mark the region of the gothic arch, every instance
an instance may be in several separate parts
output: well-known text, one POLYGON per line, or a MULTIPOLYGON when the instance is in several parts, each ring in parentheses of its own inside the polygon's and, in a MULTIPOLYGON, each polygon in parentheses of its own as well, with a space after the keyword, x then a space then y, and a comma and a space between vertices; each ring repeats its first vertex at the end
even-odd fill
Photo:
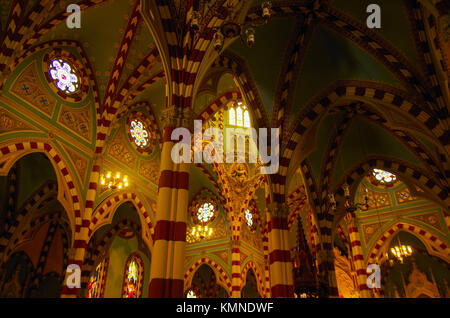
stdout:
POLYGON ((100 203, 94 211, 89 226, 89 237, 91 237, 95 231, 104 225, 109 224, 112 222, 116 209, 122 204, 126 202, 131 202, 137 210, 141 223, 147 225, 143 227, 142 235, 151 252, 153 245, 153 234, 154 230, 151 218, 145 205, 143 202, 135 192, 128 191, 124 191, 112 194, 100 203))
POLYGON ((382 248, 392 240, 395 235, 401 231, 405 231, 411 233, 422 241, 430 254, 445 260, 446 262, 450 262, 450 248, 447 241, 447 244, 445 240, 437 235, 432 233, 428 230, 418 225, 407 222, 403 220, 392 225, 377 238, 371 245, 368 250, 369 251, 366 258, 366 265, 376 261, 376 257, 380 254, 382 248), (434 249, 441 252, 435 252, 434 249))
POLYGON ((225 288, 229 295, 231 295, 231 289, 232 285, 231 280, 226 270, 217 262, 213 259, 207 256, 197 259, 186 271, 184 277, 184 290, 186 291, 191 287, 193 277, 195 273, 200 266, 204 264, 208 265, 214 272, 216 276, 217 282, 220 285, 225 288))
POLYGON ((242 270, 241 277, 241 291, 244 286, 246 281, 246 279, 247 275, 250 269, 252 269, 254 273, 257 280, 257 287, 258 291, 261 296, 265 295, 264 290, 264 286, 262 277, 263 277, 256 266, 252 260, 249 260, 244 266, 242 270))
POLYGON ((72 232, 72 240, 76 232, 78 233, 82 224, 82 209, 81 205, 82 199, 79 189, 76 185, 75 178, 76 173, 74 173, 56 147, 50 143, 38 138, 34 138, 31 140, 24 141, 23 139, 17 140, 11 140, 0 145, 0 166, 3 165, 0 169, 0 175, 6 175, 11 168, 18 160, 31 153, 42 153, 48 158, 54 169, 57 179, 58 191, 57 198, 65 210, 72 228, 76 230, 72 232))

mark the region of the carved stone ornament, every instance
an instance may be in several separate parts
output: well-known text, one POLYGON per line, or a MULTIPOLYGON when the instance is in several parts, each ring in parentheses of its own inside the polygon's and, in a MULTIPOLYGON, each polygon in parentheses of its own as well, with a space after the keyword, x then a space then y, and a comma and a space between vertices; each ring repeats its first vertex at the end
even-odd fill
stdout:
POLYGON ((194 122, 194 115, 193 110, 189 108, 185 109, 181 109, 178 107, 172 106, 172 107, 162 110, 161 121, 164 127, 187 128, 191 131, 193 130, 194 122))

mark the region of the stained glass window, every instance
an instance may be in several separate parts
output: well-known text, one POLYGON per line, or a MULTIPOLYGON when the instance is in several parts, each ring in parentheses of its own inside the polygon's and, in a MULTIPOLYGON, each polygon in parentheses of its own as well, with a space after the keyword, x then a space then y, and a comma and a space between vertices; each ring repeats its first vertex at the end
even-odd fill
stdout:
POLYGON ((141 121, 137 120, 133 120, 130 124, 130 132, 135 144, 139 147, 144 148, 148 145, 149 139, 149 134, 144 125, 141 121))
POLYGON ((229 109, 229 125, 234 126, 245 128, 249 128, 251 127, 250 116, 249 112, 247 108, 242 102, 238 102, 237 105, 232 105, 234 106, 229 109))
POLYGON ((391 184, 397 180, 397 179, 396 175, 393 174, 387 171, 386 171, 379 169, 373 169, 373 173, 372 171, 373 176, 376 180, 382 184, 391 184))
POLYGON ((136 298, 137 296, 137 286, 139 275, 138 271, 138 267, 135 260, 132 260, 129 265, 128 267, 126 281, 127 285, 126 286, 126 293, 125 297, 128 298, 136 298))
POLYGON ((99 278, 102 265, 101 262, 97 267, 95 273, 90 277, 88 285, 88 292, 86 298, 96 298, 100 295, 98 295, 99 289, 98 290, 99 284, 99 278))
POLYGON ((241 107, 239 107, 241 106, 237 107, 236 112, 236 126, 241 127, 243 126, 243 111, 241 107))
POLYGON ((253 215, 249 209, 248 208, 245 212, 245 217, 247 225, 251 228, 253 227, 253 215))
POLYGON ((234 107, 233 109, 232 107, 229 111, 229 124, 232 125, 236 125, 236 115, 234 107))
POLYGON ((205 202, 198 208, 197 213, 197 217, 200 222, 205 223, 211 220, 214 215, 215 208, 214 207, 212 203, 206 202, 205 202))
POLYGON ((55 82, 59 90, 67 94, 71 94, 76 92, 79 87, 79 78, 74 69, 68 62, 61 59, 53 59, 49 66, 49 72, 51 77, 55 82))
POLYGON ((244 110, 244 127, 246 128, 250 128, 250 119, 248 110, 244 110))

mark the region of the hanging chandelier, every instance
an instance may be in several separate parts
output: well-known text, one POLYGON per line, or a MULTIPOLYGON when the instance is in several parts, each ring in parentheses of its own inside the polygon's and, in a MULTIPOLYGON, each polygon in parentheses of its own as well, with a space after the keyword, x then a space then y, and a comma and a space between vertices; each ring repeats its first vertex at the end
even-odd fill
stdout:
MULTIPOLYGON (((254 46, 256 33, 255 28, 264 25, 269 21, 271 14, 270 9, 272 5, 270 1, 266 1, 261 4, 261 15, 262 21, 257 21, 245 22, 243 25, 232 21, 234 17, 232 13, 233 9, 233 5, 228 2, 225 8, 226 13, 225 14, 217 8, 213 6, 209 7, 209 10, 213 11, 214 14, 225 20, 221 27, 214 28, 213 44, 216 51, 220 52, 223 47, 225 39, 230 38, 240 37, 243 43, 250 48, 254 46)), ((193 11, 191 18, 191 29, 194 33, 198 33, 200 29, 200 21, 202 17, 201 13, 198 11, 193 11)))
MULTIPOLYGON (((366 188, 364 192, 364 203, 355 203, 351 198, 350 193, 350 189, 349 184, 345 183, 342 187, 344 194, 345 200, 344 207, 346 211, 346 213, 353 213, 362 208, 363 206, 366 210, 369 209, 369 202, 368 189, 366 188)), ((337 210, 337 202, 336 202, 334 194, 329 194, 329 199, 332 210, 335 211, 337 210)))
POLYGON ((213 232, 213 229, 206 225, 199 225, 192 228, 191 235, 196 238, 201 239, 212 237, 211 236, 213 232))
MULTIPOLYGON (((397 260, 401 263, 403 263, 404 259, 412 255, 413 251, 412 246, 408 245, 401 244, 400 239, 397 235, 398 243, 399 244, 391 248, 391 252, 397 260)), ((393 260, 389 259, 389 255, 386 251, 386 257, 389 261, 392 266, 393 264, 393 260)))
POLYGON ((107 171, 106 174, 101 174, 100 179, 100 184, 103 186, 113 190, 115 189, 119 189, 120 190, 129 186, 128 178, 127 174, 122 177, 120 172, 116 172, 114 175, 111 171, 107 171))

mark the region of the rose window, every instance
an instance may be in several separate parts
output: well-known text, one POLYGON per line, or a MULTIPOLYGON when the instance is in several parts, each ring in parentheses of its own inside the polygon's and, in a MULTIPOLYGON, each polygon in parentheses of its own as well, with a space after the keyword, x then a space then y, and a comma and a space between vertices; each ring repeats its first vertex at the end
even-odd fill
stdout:
POLYGON ((215 209, 212 203, 207 202, 205 203, 204 203, 198 208, 197 213, 197 217, 200 222, 205 223, 211 220, 214 215, 214 211, 215 209))
POLYGON ((149 139, 149 134, 144 125, 141 121, 137 120, 133 120, 130 124, 130 132, 135 144, 139 147, 144 148, 148 145, 149 139))
POLYGON ((49 72, 51 77, 55 82, 59 90, 67 94, 71 94, 76 92, 79 88, 80 83, 79 82, 79 78, 72 66, 67 62, 61 59, 55 59, 50 62, 49 68, 49 72))

